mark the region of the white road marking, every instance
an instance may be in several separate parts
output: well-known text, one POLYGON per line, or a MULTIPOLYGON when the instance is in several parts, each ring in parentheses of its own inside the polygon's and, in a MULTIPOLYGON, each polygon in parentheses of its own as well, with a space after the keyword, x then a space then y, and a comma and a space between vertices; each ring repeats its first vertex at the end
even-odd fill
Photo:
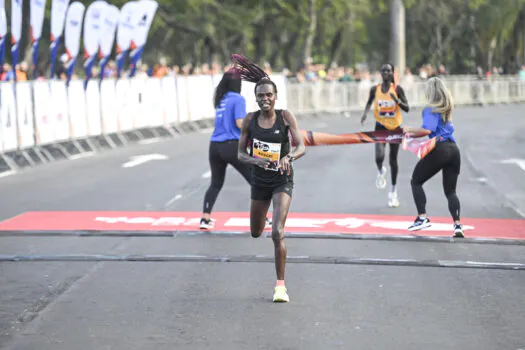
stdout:
POLYGON ((169 207, 171 205, 175 202, 183 197, 181 194, 178 194, 168 201, 165 205, 165 207, 169 207))
POLYGON ((199 130, 199 133, 203 134, 207 134, 212 132, 214 129, 214 127, 208 127, 210 128, 206 128, 199 130))
POLYGON ((130 157, 130 160, 122 165, 123 168, 128 168, 137 166, 152 160, 164 160, 168 159, 168 157, 164 155, 160 154, 150 154, 146 155, 143 155, 130 157))
POLYGON ((489 180, 485 177, 481 177, 473 179, 478 182, 485 183, 489 180))
POLYGON ((519 167, 524 171, 525 171, 525 159, 511 158, 513 159, 509 159, 503 160, 499 163, 506 164, 515 164, 519 167))
POLYGON ((5 171, 0 173, 0 178, 6 177, 12 175, 16 174, 16 171, 8 170, 10 171, 5 171))
POLYGON ((70 156, 70 160, 75 160, 83 158, 90 157, 96 154, 94 153, 96 152, 88 152, 86 153, 82 153, 70 156))
POLYGON ((202 178, 207 179, 205 178, 210 178, 211 176, 211 171, 209 171, 205 172, 202 176, 202 178))
POLYGON ((153 139, 148 139, 140 140, 138 143, 142 145, 153 144, 157 143, 163 140, 160 138, 151 138, 153 139))

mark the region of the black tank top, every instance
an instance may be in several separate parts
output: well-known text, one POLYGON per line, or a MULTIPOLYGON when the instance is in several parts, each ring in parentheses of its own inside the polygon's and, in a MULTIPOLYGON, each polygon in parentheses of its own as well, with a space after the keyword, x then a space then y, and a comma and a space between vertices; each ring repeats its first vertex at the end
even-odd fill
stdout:
MULTIPOLYGON (((280 159, 289 153, 291 146, 289 136, 289 126, 285 124, 282 114, 284 110, 275 110, 276 114, 276 119, 274 125, 268 129, 263 128, 259 126, 258 119, 260 115, 260 111, 255 112, 249 126, 249 139, 251 140, 250 155, 254 157, 268 158, 276 162, 277 166, 280 159)), ((285 173, 281 175, 280 171, 270 169, 266 170, 258 166, 252 166, 252 183, 257 186, 266 187, 273 187, 292 182, 293 180, 293 167, 288 175, 285 173)))

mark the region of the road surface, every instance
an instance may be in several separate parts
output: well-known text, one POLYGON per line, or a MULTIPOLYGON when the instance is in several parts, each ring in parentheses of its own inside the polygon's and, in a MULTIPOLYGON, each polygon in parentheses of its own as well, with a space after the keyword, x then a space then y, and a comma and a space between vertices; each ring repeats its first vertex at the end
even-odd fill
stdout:
MULTIPOLYGON (((525 244, 481 244, 469 242, 397 241, 310 238, 287 238, 289 261, 286 278, 291 303, 274 305, 271 300, 275 280, 272 242, 267 236, 256 240, 244 235, 188 235, 146 237, 38 236, 21 234, 0 236, 0 256, 46 256, 57 261, 0 261, 0 349, 78 350, 105 349, 344 349, 499 349, 525 349, 525 271, 503 268, 525 264, 525 244), (496 262, 501 269, 435 266, 425 266, 424 262, 496 262), (103 257, 141 256, 143 261, 112 261, 103 257), (91 257, 91 261, 58 261, 76 255, 91 257), (144 261, 149 256, 183 258, 144 261)), ((70 161, 61 161, 0 178, 0 221, 33 211, 132 212, 176 212, 201 212, 204 193, 210 181, 207 157, 209 133, 203 132, 150 144, 132 146, 70 161), (154 159, 138 163, 134 157, 153 154, 154 159), (122 167, 134 159, 134 166, 122 167)), ((462 170, 458 186, 463 218, 510 220, 524 229, 525 173, 517 160, 525 158, 525 123, 521 104, 479 108, 458 108, 454 116, 462 157, 462 170)), ((373 145, 311 147, 304 158, 296 162, 296 183, 291 211, 295 214, 306 213, 416 217, 409 184, 416 156, 401 150, 398 190, 402 206, 394 209, 387 207, 387 192, 376 189, 373 145)), ((214 212, 248 212, 249 188, 231 167, 214 212)), ((361 130, 358 114, 347 118, 332 115, 325 118, 300 118, 300 128, 339 133, 361 130)), ((449 217, 440 175, 425 184, 430 216, 449 217)), ((418 126, 420 111, 410 112, 406 123, 418 126)), ((374 128, 370 117, 365 129, 374 128)), ((494 229, 494 239, 502 233, 494 229)))

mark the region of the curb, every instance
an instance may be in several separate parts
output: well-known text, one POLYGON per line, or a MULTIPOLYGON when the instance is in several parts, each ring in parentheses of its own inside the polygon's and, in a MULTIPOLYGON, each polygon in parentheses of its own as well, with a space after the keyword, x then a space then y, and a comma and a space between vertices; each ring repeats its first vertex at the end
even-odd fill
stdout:
POLYGON ((161 139, 173 139, 185 135, 190 134, 213 127, 214 121, 213 117, 201 120, 155 127, 147 127, 124 132, 114 133, 69 140, 30 147, 8 152, 0 153, 0 176, 13 174, 25 169, 62 160, 72 160, 140 143, 146 140, 161 139))

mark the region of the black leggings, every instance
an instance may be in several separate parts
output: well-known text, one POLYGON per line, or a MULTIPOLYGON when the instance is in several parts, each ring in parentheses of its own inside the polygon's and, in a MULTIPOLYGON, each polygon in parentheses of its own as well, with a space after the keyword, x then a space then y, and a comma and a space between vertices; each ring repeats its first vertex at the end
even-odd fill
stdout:
POLYGON ((460 203, 456 193, 457 180, 460 173, 461 161, 459 149, 455 143, 451 141, 438 142, 435 148, 424 158, 419 161, 416 165, 412 175, 411 184, 414 200, 419 215, 426 213, 426 197, 423 188, 423 184, 431 178, 441 170, 442 170, 444 192, 448 202, 449 211, 454 221, 460 221, 460 203))
MULTIPOLYGON (((400 145, 398 144, 390 143, 389 163, 391 170, 391 179, 392 185, 396 185, 397 181, 398 171, 399 170, 397 161, 400 145)), ((381 171, 385 157, 386 144, 376 143, 375 146, 375 159, 378 170, 381 171)), ((380 124, 376 122, 375 131, 382 130, 388 130, 387 128, 380 124)))
POLYGON ((242 163, 238 159, 238 140, 229 140, 231 141, 219 142, 210 142, 209 151, 209 161, 211 169, 211 183, 205 195, 203 207, 203 213, 210 214, 220 191, 224 183, 226 173, 226 169, 228 164, 232 165, 244 178, 250 185, 251 168, 249 164, 242 163))

